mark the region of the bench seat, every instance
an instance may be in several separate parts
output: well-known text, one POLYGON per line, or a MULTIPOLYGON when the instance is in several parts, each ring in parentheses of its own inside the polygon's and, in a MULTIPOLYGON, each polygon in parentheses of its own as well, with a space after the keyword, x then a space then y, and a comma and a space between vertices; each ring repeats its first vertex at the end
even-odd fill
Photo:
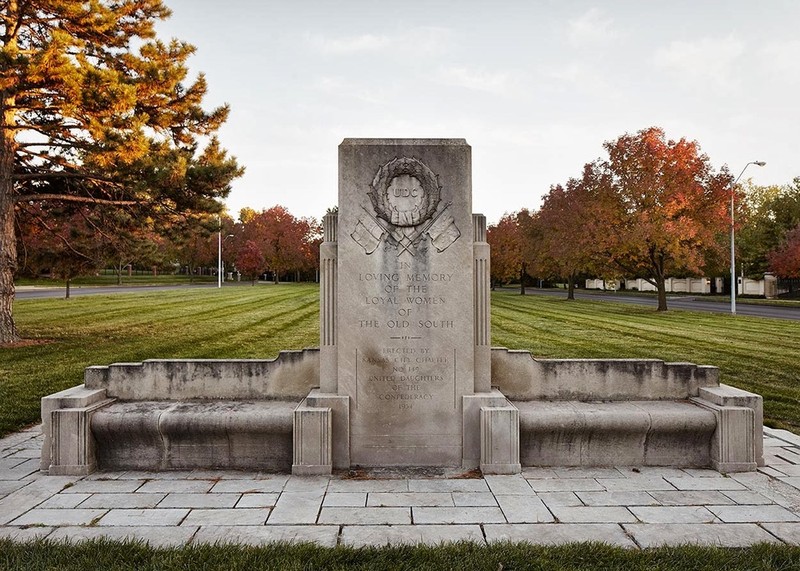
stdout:
POLYGON ((685 401, 659 401, 584 402, 576 401, 512 401, 519 411, 520 439, 520 461, 523 466, 650 466, 711 467, 711 446, 717 423, 714 412, 685 401))
POLYGON ((96 411, 91 417, 91 431, 96 442, 97 467, 102 470, 155 470, 226 469, 259 470, 289 472, 292 464, 292 418, 299 401, 287 400, 215 401, 139 401, 117 402, 96 411))

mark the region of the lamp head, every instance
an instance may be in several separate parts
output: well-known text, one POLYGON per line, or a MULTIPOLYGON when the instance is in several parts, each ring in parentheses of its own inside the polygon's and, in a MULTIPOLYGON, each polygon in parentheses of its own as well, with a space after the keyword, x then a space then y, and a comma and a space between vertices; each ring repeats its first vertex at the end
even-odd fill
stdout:
POLYGON ((766 162, 762 161, 755 161, 752 163, 758 166, 762 167, 766 165, 766 162))

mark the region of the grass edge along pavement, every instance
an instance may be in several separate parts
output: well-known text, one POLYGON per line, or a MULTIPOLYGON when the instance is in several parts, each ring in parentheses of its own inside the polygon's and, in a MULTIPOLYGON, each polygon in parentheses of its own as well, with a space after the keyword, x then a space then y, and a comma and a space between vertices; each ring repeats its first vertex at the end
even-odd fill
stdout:
MULTIPOLYGON (((197 289, 90 296, 72 299, 22 300, 15 305, 15 313, 22 335, 35 343, 13 348, 0 348, 0 436, 39 421, 39 398, 80 383, 85 366, 157 358, 272 358, 282 349, 297 349, 318 345, 319 288, 314 284, 197 289)), ((651 358, 720 366, 722 382, 764 395, 766 423, 771 426, 800 432, 800 332, 799 322, 674 310, 660 314, 650 307, 539 296, 523 296, 510 292, 495 292, 492 296, 492 345, 529 350, 538 358, 651 358)))
POLYGON ((382 569, 405 570, 439 570, 466 569, 478 571, 545 570, 552 571, 581 569, 626 570, 783 570, 798 569, 800 565, 800 547, 782 545, 762 544, 743 549, 689 546, 635 550, 595 543, 543 546, 521 543, 498 543, 484 546, 468 543, 445 544, 437 546, 397 546, 356 548, 340 546, 334 548, 303 544, 274 543, 262 546, 214 545, 197 545, 175 548, 152 548, 141 542, 96 540, 75 544, 42 540, 20 543, 0 539, 0 570, 24 569, 28 571, 51 569, 71 570, 102 569, 106 571, 120 570, 245 569, 307 570, 316 569, 357 571, 382 569))

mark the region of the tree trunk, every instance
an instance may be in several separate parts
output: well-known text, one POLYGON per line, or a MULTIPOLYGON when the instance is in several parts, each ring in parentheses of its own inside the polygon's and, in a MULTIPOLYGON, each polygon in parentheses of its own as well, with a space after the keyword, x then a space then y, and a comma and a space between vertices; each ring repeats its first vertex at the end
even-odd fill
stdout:
POLYGON ((117 275, 117 285, 120 286, 122 285, 122 274, 123 266, 120 264, 115 264, 115 271, 117 275))
POLYGON ((279 284, 279 274, 277 270, 276 269, 273 273, 274 286, 279 284))
MULTIPOLYGON (((0 343, 13 343, 20 340, 15 324, 12 311, 15 294, 14 274, 17 264, 17 249, 15 232, 14 185, 13 178, 16 144, 13 129, 0 129, 0 343)), ((15 97, 3 91, 0 100, 0 120, 4 126, 12 126, 16 124, 14 111, 15 97)), ((16 13, 16 2, 11 2, 7 8, 6 16, 10 18, 9 14, 16 13)), ((10 43, 16 44, 16 39, 12 39, 10 43)))
POLYGON ((525 288, 526 265, 524 262, 521 264, 520 271, 520 295, 526 295, 525 288))
POLYGON ((68 277, 65 281, 65 299, 70 299, 70 287, 71 281, 68 277))
POLYGON ((658 301, 658 306, 657 311, 667 311, 667 303, 665 283, 665 277, 659 277, 656 279, 657 283, 658 301))
POLYGON ((573 275, 569 275, 567 279, 568 279, 568 294, 567 299, 570 300, 575 300, 574 289, 575 280, 573 275))
POLYGON ((16 240, 14 226, 13 183, 9 172, 8 176, 2 175, 2 182, 0 182, 0 344, 13 343, 20 340, 15 324, 12 311, 15 294, 14 277, 14 272, 16 268, 16 240))

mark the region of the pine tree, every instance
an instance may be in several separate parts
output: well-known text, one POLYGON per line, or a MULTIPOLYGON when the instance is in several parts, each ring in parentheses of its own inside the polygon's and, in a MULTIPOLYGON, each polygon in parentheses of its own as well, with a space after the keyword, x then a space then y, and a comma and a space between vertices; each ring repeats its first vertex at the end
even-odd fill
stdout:
POLYGON ((213 135, 228 116, 227 105, 207 112, 201 106, 207 87, 202 75, 187 84, 187 58, 195 51, 191 45, 175 40, 165 43, 155 37, 154 23, 171 15, 167 7, 159 0, 0 0, 0 111, 2 118, 0 137, 0 344, 19 340, 12 314, 14 291, 13 277, 17 262, 15 220, 43 201, 136 208, 137 215, 174 216, 187 211, 219 212, 231 180, 243 171, 223 150, 213 135), (199 142, 210 141, 203 150, 199 142))

